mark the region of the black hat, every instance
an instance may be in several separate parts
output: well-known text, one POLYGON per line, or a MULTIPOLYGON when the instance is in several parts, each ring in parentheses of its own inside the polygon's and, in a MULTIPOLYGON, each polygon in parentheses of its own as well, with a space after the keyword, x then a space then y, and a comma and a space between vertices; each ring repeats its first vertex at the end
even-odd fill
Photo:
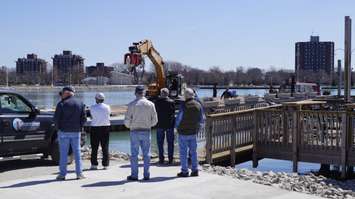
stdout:
POLYGON ((145 89, 143 85, 138 85, 137 87, 136 85, 135 92, 136 93, 140 94, 144 92, 145 89))
POLYGON ((67 87, 63 87, 62 92, 67 91, 71 92, 75 92, 75 91, 74 87, 70 86, 65 86, 67 87))

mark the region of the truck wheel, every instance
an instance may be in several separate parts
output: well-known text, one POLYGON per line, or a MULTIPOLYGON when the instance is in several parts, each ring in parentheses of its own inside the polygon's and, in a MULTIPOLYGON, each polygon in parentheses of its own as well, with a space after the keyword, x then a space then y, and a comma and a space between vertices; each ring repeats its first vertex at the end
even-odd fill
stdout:
POLYGON ((51 159, 55 164, 59 164, 60 154, 59 150, 59 146, 58 142, 54 142, 51 147, 50 153, 51 159))
MULTIPOLYGON (((51 160, 56 164, 59 164, 60 157, 60 153, 59 146, 58 142, 54 142, 56 143, 53 143, 50 151, 51 160)), ((74 156, 71 150, 70 150, 68 154, 68 159, 66 160, 68 160, 67 164, 72 164, 74 159, 74 156)))

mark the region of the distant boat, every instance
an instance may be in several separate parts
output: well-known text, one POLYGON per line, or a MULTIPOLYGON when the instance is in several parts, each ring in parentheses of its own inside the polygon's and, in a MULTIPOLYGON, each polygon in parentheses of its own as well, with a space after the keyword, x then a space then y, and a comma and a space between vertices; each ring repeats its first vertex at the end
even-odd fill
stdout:
POLYGON ((279 89, 277 90, 270 88, 269 93, 265 94, 264 97, 266 101, 275 103, 279 103, 286 102, 303 100, 316 98, 317 97, 321 95, 320 90, 320 86, 315 83, 296 82, 295 85, 281 85, 279 89))

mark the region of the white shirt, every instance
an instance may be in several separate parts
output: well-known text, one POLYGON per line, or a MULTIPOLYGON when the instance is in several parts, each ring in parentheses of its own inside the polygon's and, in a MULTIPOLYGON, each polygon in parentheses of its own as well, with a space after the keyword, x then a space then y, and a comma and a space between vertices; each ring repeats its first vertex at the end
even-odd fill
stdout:
POLYGON ((111 111, 110 106, 103 103, 99 103, 99 104, 92 105, 90 108, 90 112, 92 120, 91 122, 91 126, 110 126, 110 117, 111 111))

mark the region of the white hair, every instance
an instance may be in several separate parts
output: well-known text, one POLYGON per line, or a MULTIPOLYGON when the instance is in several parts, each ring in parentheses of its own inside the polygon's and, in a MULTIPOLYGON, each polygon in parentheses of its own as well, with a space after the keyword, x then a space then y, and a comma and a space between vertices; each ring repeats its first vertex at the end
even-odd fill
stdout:
POLYGON ((189 99, 194 98, 194 94, 195 95, 193 90, 190 88, 186 88, 185 91, 184 96, 185 94, 185 99, 189 99))

